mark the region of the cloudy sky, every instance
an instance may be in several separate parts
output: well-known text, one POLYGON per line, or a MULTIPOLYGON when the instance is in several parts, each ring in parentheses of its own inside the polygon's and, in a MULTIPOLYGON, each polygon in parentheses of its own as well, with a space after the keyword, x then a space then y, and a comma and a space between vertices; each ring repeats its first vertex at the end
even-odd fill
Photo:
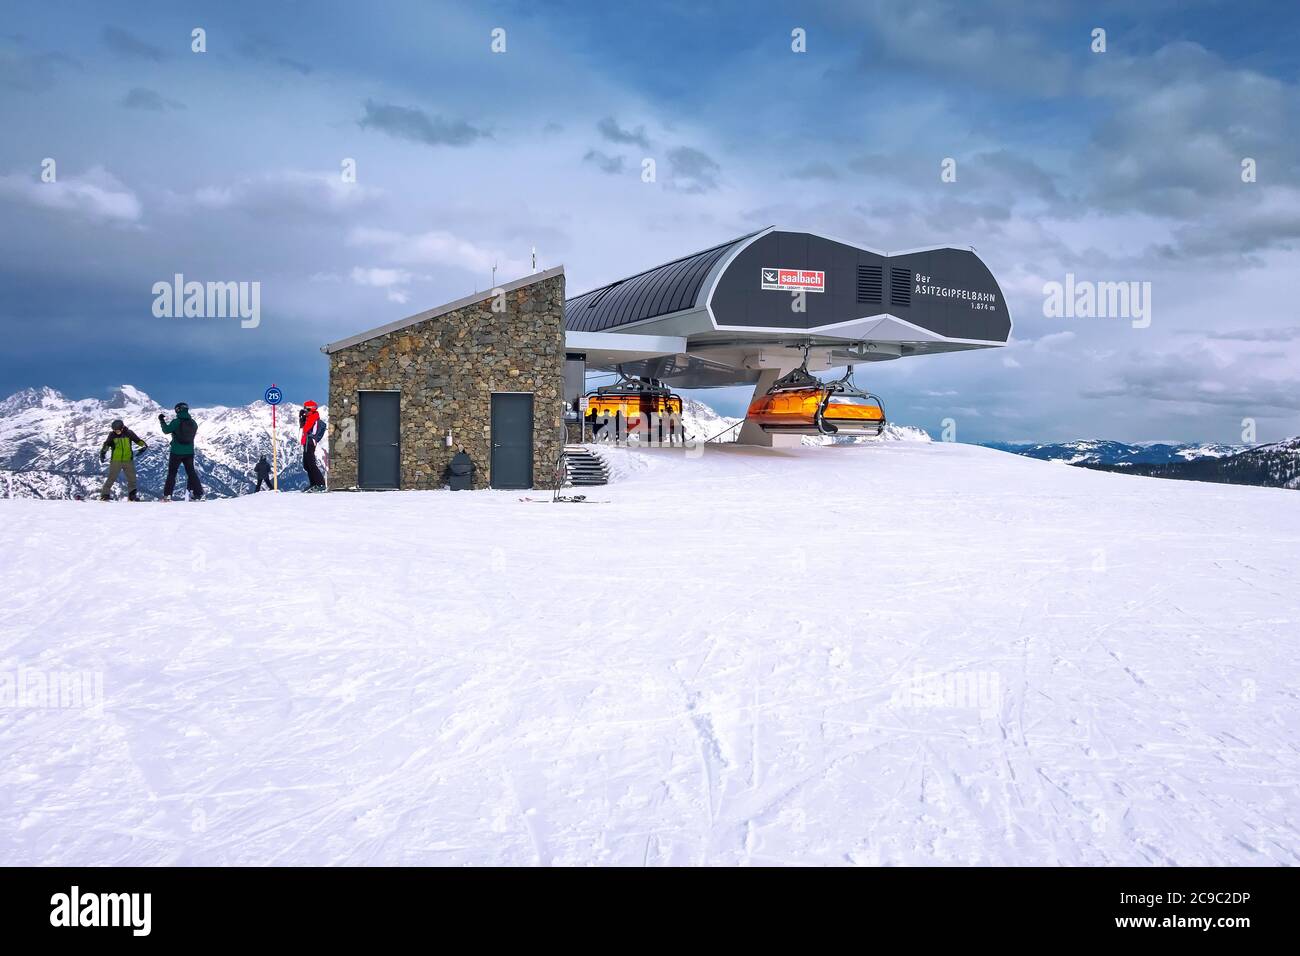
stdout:
MULTIPOLYGON (((973 246, 1002 283, 1016 323, 1010 348, 873 365, 859 380, 884 396, 892 419, 933 430, 952 417, 960 440, 1157 439, 1240 441, 1243 418, 1257 421, 1259 441, 1300 433, 1300 170, 1297 81, 1300 4, 1188 0, 1031 4, 1017 2, 639 3, 223 2, 24 3, 7 8, 0 34, 0 321, 4 334, 0 394, 39 384, 87 398, 129 381, 165 403, 248 403, 273 379, 296 401, 326 394, 324 343, 472 292, 528 271, 533 247, 541 268, 564 263, 571 294, 767 225, 815 231, 888 251, 942 243, 973 246), (261 282, 261 325, 246 329, 236 320, 155 318, 152 285, 179 272, 188 279, 261 282), (1077 281, 1151 283, 1150 326, 1126 318, 1045 317, 1044 284, 1077 281), (794 29, 806 30, 806 53, 791 51, 794 29), (643 159, 656 160, 656 182, 642 182, 643 159), (206 31, 206 53, 192 52, 194 28, 206 31), (956 182, 940 179, 944 159, 956 160, 956 182), (1105 52, 1092 52, 1094 28, 1105 29, 1105 52), (492 52, 493 30, 504 29, 505 53, 492 52), (55 182, 42 182, 44 160, 54 159, 55 182), (1254 160, 1255 182, 1242 182, 1244 160, 1254 160), (346 160, 355 161, 356 183, 342 181, 346 160)), ((744 394, 723 390, 696 396, 736 413, 744 394)))

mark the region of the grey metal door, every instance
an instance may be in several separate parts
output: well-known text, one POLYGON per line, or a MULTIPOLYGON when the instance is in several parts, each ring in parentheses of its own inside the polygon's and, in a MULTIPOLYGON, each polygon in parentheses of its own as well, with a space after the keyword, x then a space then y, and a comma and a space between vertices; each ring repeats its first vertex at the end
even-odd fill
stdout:
POLYGON ((532 488, 533 482, 533 395, 529 393, 493 393, 491 397, 491 439, 492 443, 490 473, 491 487, 505 489, 519 489, 532 488))
POLYGON ((400 392, 371 392, 361 391, 359 396, 358 447, 358 485, 363 488, 378 488, 397 489, 400 481, 400 392))

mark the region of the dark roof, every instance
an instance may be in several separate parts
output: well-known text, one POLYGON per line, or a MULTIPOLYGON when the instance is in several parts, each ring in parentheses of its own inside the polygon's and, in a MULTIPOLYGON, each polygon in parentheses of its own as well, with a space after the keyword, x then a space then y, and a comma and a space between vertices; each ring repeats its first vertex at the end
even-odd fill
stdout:
POLYGON ((702 285, 712 269, 731 249, 765 230, 758 231, 652 268, 569 299, 565 302, 565 329, 571 331, 604 331, 639 321, 666 315, 695 306, 702 285))

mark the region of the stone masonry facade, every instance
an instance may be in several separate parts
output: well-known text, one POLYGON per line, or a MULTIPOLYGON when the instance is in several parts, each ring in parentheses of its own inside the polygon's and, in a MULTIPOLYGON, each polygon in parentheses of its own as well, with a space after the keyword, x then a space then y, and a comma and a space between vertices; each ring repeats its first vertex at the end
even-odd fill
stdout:
POLYGON ((564 275, 561 268, 503 286, 501 294, 484 293, 482 298, 448 311, 432 310, 430 317, 330 352, 330 485, 335 491, 357 486, 359 392, 365 390, 400 390, 400 487, 404 489, 439 489, 445 485, 444 472, 452 456, 463 447, 475 464, 474 488, 491 486, 491 395, 495 392, 530 392, 534 395, 533 487, 550 490, 556 483, 555 465, 562 450, 562 389, 564 366, 564 275), (445 437, 450 428, 454 447, 446 448, 445 437))

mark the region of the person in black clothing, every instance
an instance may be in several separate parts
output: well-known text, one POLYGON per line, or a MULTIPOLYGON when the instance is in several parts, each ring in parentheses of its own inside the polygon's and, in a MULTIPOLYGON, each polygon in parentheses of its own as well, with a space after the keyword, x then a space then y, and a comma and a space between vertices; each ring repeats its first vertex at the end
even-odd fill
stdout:
POLYGON ((254 469, 257 479, 257 483, 254 490, 255 493, 261 490, 264 482, 268 490, 272 490, 273 488, 270 478, 271 466, 263 454, 254 469))
POLYGON ((167 476, 161 501, 169 501, 174 489, 178 468, 184 466, 191 500, 199 500, 204 494, 194 463, 194 439, 198 424, 190 417, 187 403, 182 402, 173 407, 177 416, 168 423, 165 414, 160 413, 159 420, 162 431, 172 436, 171 441, 167 476))

